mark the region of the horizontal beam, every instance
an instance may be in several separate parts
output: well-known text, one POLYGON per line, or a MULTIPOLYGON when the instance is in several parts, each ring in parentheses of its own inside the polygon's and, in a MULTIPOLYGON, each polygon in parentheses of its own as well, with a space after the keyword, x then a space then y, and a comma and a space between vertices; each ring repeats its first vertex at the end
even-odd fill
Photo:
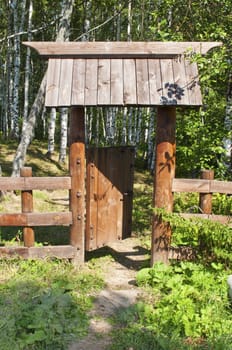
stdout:
POLYGON ((71 178, 69 177, 16 177, 18 178, 12 177, 0 177, 0 190, 4 191, 27 190, 46 190, 67 189, 71 189, 71 178))
POLYGON ((4 214, 0 214, 0 226, 20 226, 24 227, 29 226, 56 226, 71 225, 72 223, 72 213, 70 212, 52 212, 50 213, 26 213, 4 214))
POLYGON ((41 258, 52 257, 61 258, 72 259, 76 257, 77 251, 73 246, 67 245, 63 245, 65 246, 55 246, 33 247, 29 247, 31 248, 23 247, 0 247, 0 257, 2 258, 15 256, 19 256, 25 258, 25 259, 30 258, 41 258))
POLYGON ((226 181, 211 180, 197 179, 174 179, 173 182, 172 187, 172 191, 175 192, 189 192, 208 193, 232 194, 232 182, 226 181))
POLYGON ((177 214, 186 219, 197 218, 201 219, 205 219, 209 220, 223 224, 226 224, 232 227, 232 216, 219 215, 207 214, 188 213, 179 213, 177 214))
POLYGON ((78 58, 111 57, 126 58, 131 57, 136 58, 153 57, 158 58, 173 57, 184 54, 197 53, 204 55, 210 50, 223 44, 220 42, 23 42, 23 44, 35 49, 41 56, 48 57, 72 57, 78 58))

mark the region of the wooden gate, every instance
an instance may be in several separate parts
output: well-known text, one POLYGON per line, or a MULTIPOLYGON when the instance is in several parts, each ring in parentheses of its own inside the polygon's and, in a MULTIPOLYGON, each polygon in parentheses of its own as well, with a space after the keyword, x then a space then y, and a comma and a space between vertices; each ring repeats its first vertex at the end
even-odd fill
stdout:
POLYGON ((106 147, 104 148, 89 148, 86 153, 87 163, 87 172, 86 201, 87 205, 86 212, 86 236, 85 249, 88 251, 99 248, 110 242, 123 239, 131 235, 132 213, 133 175, 134 171, 134 155, 135 151, 133 147, 106 147))

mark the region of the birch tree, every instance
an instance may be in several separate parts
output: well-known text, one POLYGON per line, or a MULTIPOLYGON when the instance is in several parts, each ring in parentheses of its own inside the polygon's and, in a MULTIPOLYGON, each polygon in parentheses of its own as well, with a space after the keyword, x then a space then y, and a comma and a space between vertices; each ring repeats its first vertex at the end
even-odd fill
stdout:
MULTIPOLYGON (((74 0, 62 0, 62 15, 61 20, 59 24, 58 32, 56 41, 68 41, 70 34, 70 25, 71 17, 73 10, 74 0)), ((67 134, 68 112, 68 108, 62 108, 60 112, 60 125, 61 129, 60 140, 60 148, 59 161, 64 162, 66 157, 67 139, 67 134)), ((48 150, 47 155, 51 158, 54 151, 55 139, 56 114, 56 109, 52 107, 50 114, 49 122, 48 127, 48 150)))
MULTIPOLYGON (((47 72, 46 72, 42 81, 38 92, 31 109, 23 130, 22 131, 21 140, 16 151, 13 163, 13 167, 12 176, 19 176, 20 168, 24 165, 26 156, 27 149, 32 140, 34 136, 35 127, 37 118, 41 112, 43 108, 44 104, 45 93, 47 77, 47 72)), ((63 25, 59 29, 64 37, 66 37, 64 33, 64 27, 68 22, 69 24, 73 8, 74 0, 67 0, 63 2, 62 13, 64 16, 63 25)), ((58 31, 58 38, 60 34, 58 31)))
POLYGON ((13 39, 14 43, 13 45, 14 61, 13 73, 11 77, 13 82, 12 85, 12 94, 11 115, 11 135, 17 138, 19 137, 19 93, 20 71, 21 58, 20 47, 20 37, 16 34, 23 30, 25 16, 26 4, 26 0, 21 1, 15 0, 10 1, 10 6, 12 10, 13 18, 13 26, 15 35, 13 39))

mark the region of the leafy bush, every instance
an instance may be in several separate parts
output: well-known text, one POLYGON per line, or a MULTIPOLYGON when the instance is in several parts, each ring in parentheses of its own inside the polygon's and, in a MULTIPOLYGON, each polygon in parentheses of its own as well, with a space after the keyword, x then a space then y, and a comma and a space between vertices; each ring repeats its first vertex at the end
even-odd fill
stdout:
POLYGON ((66 349, 69 342, 78 338, 86 334, 88 327, 88 317, 86 312, 91 308, 91 293, 103 286, 102 280, 95 275, 78 273, 70 263, 55 260, 35 261, 9 260, 11 261, 0 261, 0 271, 4 277, 1 281, 0 286, 1 295, 0 302, 0 323, 1 335, 0 350, 22 349, 25 350, 66 349))
POLYGON ((134 350, 151 349, 161 350, 176 349, 231 349, 232 345, 231 326, 232 328, 232 315, 228 300, 226 278, 229 272, 224 270, 223 264, 213 264, 207 268, 202 264, 198 264, 190 262, 182 262, 169 265, 165 265, 161 263, 157 263, 151 268, 147 268, 140 271, 137 276, 137 281, 140 286, 149 286, 153 297, 151 302, 141 302, 126 311, 126 314, 121 314, 118 320, 123 327, 123 331, 117 335, 116 343, 112 349, 126 349, 130 345, 134 350))

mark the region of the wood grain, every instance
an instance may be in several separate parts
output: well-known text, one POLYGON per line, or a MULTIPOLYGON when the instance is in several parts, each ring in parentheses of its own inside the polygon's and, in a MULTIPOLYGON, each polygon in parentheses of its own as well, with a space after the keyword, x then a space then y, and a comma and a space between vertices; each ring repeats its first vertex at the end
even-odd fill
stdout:
POLYGON ((204 55, 211 49, 222 45, 222 42, 23 42, 23 44, 37 50, 40 55, 47 57, 55 57, 57 56, 62 57, 66 56, 87 58, 88 57, 112 57, 114 56, 122 58, 134 57, 135 58, 148 58, 155 57, 161 58, 171 56, 171 57, 182 54, 194 52, 204 55))

